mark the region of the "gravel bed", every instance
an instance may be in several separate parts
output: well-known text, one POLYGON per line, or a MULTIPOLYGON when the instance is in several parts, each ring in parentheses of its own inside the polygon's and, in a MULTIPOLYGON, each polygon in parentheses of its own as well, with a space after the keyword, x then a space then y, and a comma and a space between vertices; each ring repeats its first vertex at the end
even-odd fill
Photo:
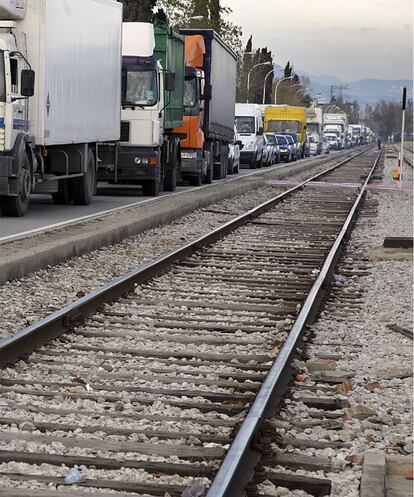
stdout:
MULTIPOLYGON (((42 270, 20 279, 7 282, 0 287, 0 307, 2 311, 0 318, 0 339, 14 334, 19 330, 35 322, 89 292, 141 265, 148 262, 181 245, 192 240, 238 215, 275 196, 286 188, 272 187, 267 186, 230 199, 225 200, 196 211, 168 225, 158 227, 129 238, 118 244, 102 248, 79 257, 72 258, 64 263, 42 270)), ((325 169, 326 164, 309 169, 309 172, 290 175, 289 180, 301 181, 314 174, 325 169)))
MULTIPOLYGON (((389 253, 381 248, 385 236, 412 236, 413 198, 412 189, 407 191, 370 191, 368 198, 378 201, 378 217, 362 216, 356 226, 345 258, 338 268, 361 264, 367 268, 359 275, 347 276, 343 283, 336 283, 343 295, 361 293, 360 297, 353 301, 360 306, 354 310, 352 300, 348 305, 336 304, 333 295, 319 318, 309 331, 314 334, 308 349, 308 355, 321 353, 342 355, 334 367, 340 371, 353 371, 352 388, 341 396, 334 392, 335 398, 347 399, 352 407, 345 411, 345 421, 343 430, 334 431, 317 426, 304 430, 291 424, 292 417, 298 421, 316 420, 309 415, 317 413, 300 402, 288 399, 285 408, 278 417, 272 420, 278 433, 291 437, 318 440, 340 440, 351 443, 351 448, 335 449, 298 449, 287 446, 284 451, 332 458, 333 464, 341 466, 345 469, 338 473, 291 471, 278 467, 270 470, 332 479, 333 484, 331 497, 358 497, 364 453, 370 451, 409 455, 413 455, 412 426, 412 363, 413 359, 412 340, 389 329, 386 325, 398 325, 409 330, 413 330, 412 252, 396 251, 389 253), (356 415, 354 410, 365 410, 364 415, 356 415), (317 345, 321 343, 333 345, 317 345)), ((268 481, 262 483, 259 488, 261 496, 307 496, 305 492, 288 490, 274 485, 268 481)), ((392 177, 393 162, 386 158, 382 183, 391 187, 396 187, 392 177)), ((412 183, 412 171, 408 167, 404 172, 404 187, 412 183)), ((320 390, 306 393, 306 396, 319 395, 327 397, 329 392, 320 390)))

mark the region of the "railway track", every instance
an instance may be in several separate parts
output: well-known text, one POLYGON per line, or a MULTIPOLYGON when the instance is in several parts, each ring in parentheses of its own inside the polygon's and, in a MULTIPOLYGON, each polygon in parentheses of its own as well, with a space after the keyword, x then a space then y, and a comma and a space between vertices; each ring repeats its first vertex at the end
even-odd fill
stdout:
MULTIPOLYGON (((405 147, 404 148, 404 160, 409 167, 413 168, 413 164, 412 160, 413 156, 413 150, 409 148, 405 147), (407 156, 408 154, 408 158, 407 156)), ((400 147, 398 146, 398 147, 394 145, 392 146, 397 154, 397 158, 398 156, 400 151, 400 147)))
POLYGON ((365 187, 379 160, 376 152, 369 150, 328 169, 195 241, 82 298, 0 344, 0 392, 0 496, 146 495, 179 497, 193 484, 209 488, 208 497, 242 496, 260 452, 254 443, 260 433, 260 422, 277 404, 293 371, 289 368, 307 323, 315 316, 342 248, 365 195, 365 187), (63 478, 75 465, 83 468, 85 480, 79 487, 62 490, 63 478), (362 186, 358 189, 340 186, 357 180, 362 186), (308 182, 326 182, 308 189, 308 182))

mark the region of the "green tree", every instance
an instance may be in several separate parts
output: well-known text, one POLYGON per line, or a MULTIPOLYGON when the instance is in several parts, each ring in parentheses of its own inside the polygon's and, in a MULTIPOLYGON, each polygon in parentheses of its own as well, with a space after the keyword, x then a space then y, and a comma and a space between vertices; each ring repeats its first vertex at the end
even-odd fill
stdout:
POLYGON ((156 4, 156 0, 122 0, 123 4, 123 20, 129 22, 151 22, 153 10, 156 4))
POLYGON ((228 16, 232 13, 232 9, 222 5, 220 0, 156 0, 156 6, 163 9, 170 20, 170 24, 175 25, 181 28, 192 28, 213 29, 238 53, 240 53, 242 32, 241 28, 228 20, 228 16), (194 19, 194 17, 201 17, 204 19, 194 19))

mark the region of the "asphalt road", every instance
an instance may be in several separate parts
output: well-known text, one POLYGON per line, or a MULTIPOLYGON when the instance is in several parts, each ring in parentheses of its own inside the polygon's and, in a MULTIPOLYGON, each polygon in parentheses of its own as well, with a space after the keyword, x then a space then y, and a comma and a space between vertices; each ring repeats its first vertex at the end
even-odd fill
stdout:
MULTIPOLYGON (((89 206, 78 206, 72 205, 68 206, 58 205, 54 205, 50 195, 33 195, 31 199, 28 211, 24 217, 18 218, 9 218, 0 215, 0 238, 27 232, 27 231, 39 229, 62 222, 74 220, 84 216, 92 216, 114 208, 121 208, 128 205, 145 202, 154 201, 154 197, 143 196, 140 186, 112 185, 101 183, 98 186, 98 194, 89 206)), ((196 188, 190 186, 177 186, 176 193, 196 188)), ((232 175, 222 180, 217 180, 212 183, 216 183, 229 181, 239 175, 232 175)), ((239 174, 240 176, 252 173, 254 170, 246 169, 242 169, 239 174)), ((159 196, 171 195, 171 192, 162 192, 159 196)))

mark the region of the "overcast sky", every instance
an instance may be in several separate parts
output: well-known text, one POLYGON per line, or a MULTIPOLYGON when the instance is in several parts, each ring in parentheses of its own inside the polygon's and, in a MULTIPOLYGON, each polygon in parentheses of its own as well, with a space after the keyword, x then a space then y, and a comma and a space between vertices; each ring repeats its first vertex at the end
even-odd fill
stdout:
POLYGON ((242 27, 245 40, 252 33, 254 47, 266 46, 272 50, 275 62, 283 66, 289 60, 293 61, 295 69, 318 75, 330 74, 348 82, 367 78, 390 79, 411 79, 413 70, 413 0, 223 0, 223 4, 233 8, 231 20, 242 27))

